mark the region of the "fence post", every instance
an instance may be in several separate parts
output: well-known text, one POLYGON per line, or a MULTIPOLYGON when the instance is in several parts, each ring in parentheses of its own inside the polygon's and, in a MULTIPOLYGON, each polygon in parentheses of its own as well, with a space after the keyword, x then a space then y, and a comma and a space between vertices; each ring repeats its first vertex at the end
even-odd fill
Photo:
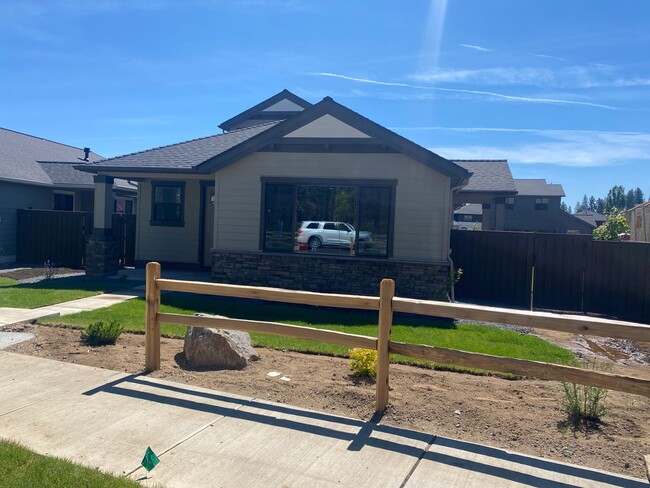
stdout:
POLYGON ((145 372, 151 372, 160 369, 160 325, 157 319, 157 314, 160 309, 160 291, 157 285, 156 280, 160 278, 160 264, 156 262, 149 262, 146 267, 146 301, 145 324, 145 372))
POLYGON ((380 289, 379 312, 379 319, 377 349, 376 401, 376 412, 383 412, 386 408, 388 404, 389 392, 389 347, 393 317, 392 301, 395 289, 395 282, 390 279, 385 279, 381 281, 380 289))

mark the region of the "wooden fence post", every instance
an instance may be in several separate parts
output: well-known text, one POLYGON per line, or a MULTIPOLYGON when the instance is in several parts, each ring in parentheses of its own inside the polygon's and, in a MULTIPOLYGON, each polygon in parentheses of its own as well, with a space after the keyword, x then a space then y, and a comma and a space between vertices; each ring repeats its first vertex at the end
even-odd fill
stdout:
POLYGON ((388 404, 389 392, 389 347, 393 317, 392 301, 395 289, 395 282, 390 279, 385 279, 381 281, 380 289, 379 312, 379 319, 377 349, 376 401, 376 412, 383 412, 386 408, 388 404))
POLYGON ((157 285, 156 280, 160 278, 160 264, 156 262, 149 262, 146 267, 146 301, 145 324, 145 372, 151 372, 160 369, 160 325, 157 319, 157 314, 160 309, 160 290, 157 285))

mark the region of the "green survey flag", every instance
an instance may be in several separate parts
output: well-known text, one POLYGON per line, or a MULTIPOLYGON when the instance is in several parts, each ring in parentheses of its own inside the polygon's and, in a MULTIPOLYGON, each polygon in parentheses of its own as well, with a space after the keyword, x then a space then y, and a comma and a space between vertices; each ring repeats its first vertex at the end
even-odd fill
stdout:
POLYGON ((160 461, 157 456, 149 446, 146 451, 143 459, 141 464, 148 472, 152 470, 160 461))

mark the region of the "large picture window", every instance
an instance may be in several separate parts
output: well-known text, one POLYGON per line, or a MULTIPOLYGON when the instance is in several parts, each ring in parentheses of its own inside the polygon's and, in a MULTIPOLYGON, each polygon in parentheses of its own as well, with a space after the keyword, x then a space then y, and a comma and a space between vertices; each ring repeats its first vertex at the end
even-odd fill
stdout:
POLYGON ((154 182, 152 185, 152 212, 151 225, 184 226, 184 192, 185 186, 183 182, 154 182))
POLYGON ((386 257, 390 255, 393 199, 395 185, 394 181, 380 182, 319 182, 274 182, 264 181, 262 248, 266 251, 321 254, 347 256, 386 257))

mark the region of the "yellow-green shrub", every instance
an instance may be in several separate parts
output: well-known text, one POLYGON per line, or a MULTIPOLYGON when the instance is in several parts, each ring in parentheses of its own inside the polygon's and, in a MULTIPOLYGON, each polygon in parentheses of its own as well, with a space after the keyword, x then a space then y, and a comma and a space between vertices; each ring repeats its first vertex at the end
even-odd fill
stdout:
POLYGON ((350 363, 350 368, 353 372, 355 376, 368 377, 376 377, 377 367, 377 351, 368 349, 358 348, 354 348, 349 351, 350 363))

